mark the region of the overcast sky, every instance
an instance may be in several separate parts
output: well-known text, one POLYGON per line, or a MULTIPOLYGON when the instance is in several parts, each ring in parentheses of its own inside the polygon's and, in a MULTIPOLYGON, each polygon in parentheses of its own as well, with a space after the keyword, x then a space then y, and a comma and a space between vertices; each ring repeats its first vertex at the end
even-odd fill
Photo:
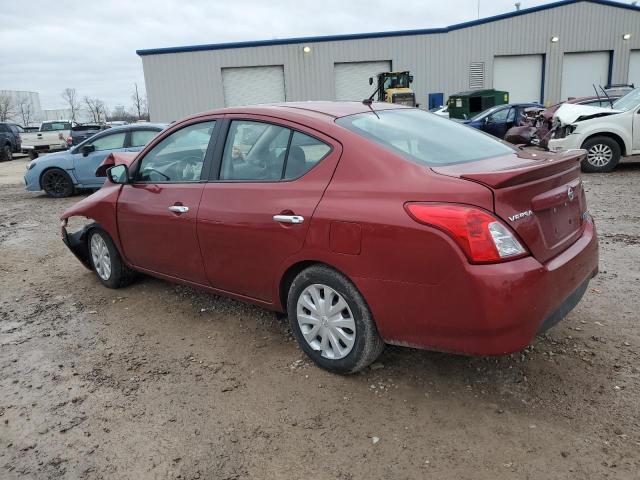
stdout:
MULTIPOLYGON (((179 0, 134 0, 111 0, 74 1, 28 0, 16 1, 0 0, 0 90, 26 90, 39 92, 42 108, 61 108, 65 106, 59 93, 66 87, 75 87, 80 95, 102 98, 110 109, 119 104, 129 106, 135 81, 144 90, 144 79, 141 60, 134 52, 138 49, 239 41, 422 28, 440 27, 476 19, 478 15, 478 0, 406 0, 399 2, 368 0, 179 0)), ((480 17, 486 17, 514 10, 514 0, 480 0, 480 17)), ((550 1, 521 0, 522 8, 544 4, 550 1)))

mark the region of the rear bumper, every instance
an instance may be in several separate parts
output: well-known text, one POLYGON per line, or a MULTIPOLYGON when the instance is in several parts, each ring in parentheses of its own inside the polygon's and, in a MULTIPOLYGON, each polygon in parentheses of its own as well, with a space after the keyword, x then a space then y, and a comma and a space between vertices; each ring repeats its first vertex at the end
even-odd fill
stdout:
POLYGON ((453 275, 438 285, 426 285, 360 278, 354 279, 368 302, 383 338, 389 343, 421 348, 477 355, 498 355, 518 351, 530 344, 535 335, 555 325, 575 307, 586 291, 589 281, 598 272, 598 251, 597 236, 592 222, 588 221, 582 236, 569 248, 545 264, 539 263, 533 256, 496 265, 468 265, 458 274, 453 275))

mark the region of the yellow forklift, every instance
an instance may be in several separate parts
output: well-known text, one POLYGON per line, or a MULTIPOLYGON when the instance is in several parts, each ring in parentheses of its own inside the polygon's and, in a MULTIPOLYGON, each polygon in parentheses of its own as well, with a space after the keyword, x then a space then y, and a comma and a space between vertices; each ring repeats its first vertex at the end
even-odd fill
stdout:
MULTIPOLYGON (((409 87, 413 81, 413 77, 408 70, 398 72, 382 72, 377 75, 377 88, 368 101, 372 101, 377 93, 377 101, 385 102, 415 107, 419 106, 415 103, 415 92, 409 87)), ((368 84, 373 85, 375 79, 371 76, 368 84)))

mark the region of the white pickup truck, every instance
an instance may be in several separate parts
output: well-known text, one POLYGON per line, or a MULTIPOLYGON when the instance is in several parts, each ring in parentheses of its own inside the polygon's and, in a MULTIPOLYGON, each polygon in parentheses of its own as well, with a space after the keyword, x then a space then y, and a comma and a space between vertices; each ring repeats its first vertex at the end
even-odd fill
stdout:
POLYGON ((554 131, 548 145, 550 151, 558 151, 572 149, 585 149, 588 153, 582 164, 583 172, 611 172, 622 159, 630 159, 635 156, 640 161, 640 88, 636 88, 613 103, 612 108, 603 108, 572 104, 565 104, 556 111, 552 122, 554 131))
POLYGON ((29 154, 31 159, 37 158, 38 154, 53 151, 69 149, 69 144, 68 139, 70 139, 73 122, 66 120, 58 120, 54 121, 48 121, 42 122, 37 132, 21 133, 22 147, 22 152, 29 154))

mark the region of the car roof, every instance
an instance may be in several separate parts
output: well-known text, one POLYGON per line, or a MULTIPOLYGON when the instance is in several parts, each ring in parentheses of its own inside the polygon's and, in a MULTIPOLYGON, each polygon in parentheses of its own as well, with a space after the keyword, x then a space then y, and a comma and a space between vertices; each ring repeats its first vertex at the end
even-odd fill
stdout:
POLYGON ((288 102, 247 106, 230 107, 203 112, 191 116, 186 119, 188 119, 217 114, 253 114, 280 117, 284 115, 285 117, 295 114, 333 122, 332 121, 336 118, 362 113, 368 112, 372 109, 377 111, 393 109, 410 108, 399 105, 382 102, 374 102, 369 106, 357 101, 308 101, 304 102, 288 102))
POLYGON ((102 132, 115 132, 123 130, 127 130, 132 129, 130 130, 149 129, 157 129, 161 130, 166 128, 167 124, 157 123, 145 123, 141 124, 133 124, 119 125, 108 128, 102 132))

